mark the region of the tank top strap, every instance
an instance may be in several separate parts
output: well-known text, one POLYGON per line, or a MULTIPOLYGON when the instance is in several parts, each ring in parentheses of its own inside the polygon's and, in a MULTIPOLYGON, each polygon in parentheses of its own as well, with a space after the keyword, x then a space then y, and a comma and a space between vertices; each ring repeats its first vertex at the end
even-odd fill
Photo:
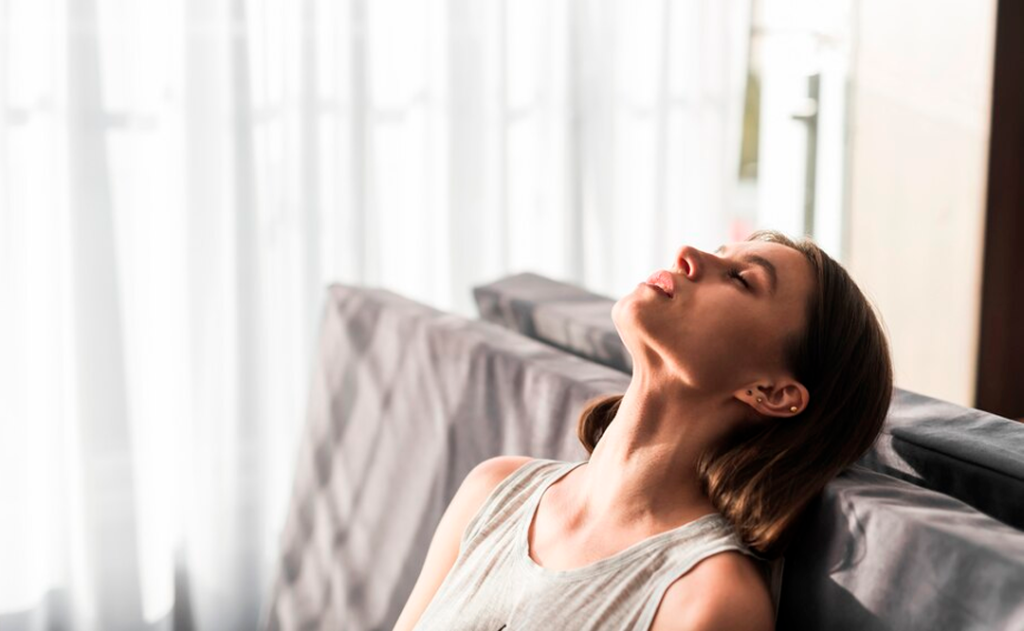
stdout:
POLYGON ((489 532, 509 522, 516 512, 522 510, 538 487, 548 480, 551 475, 556 475, 565 467, 574 466, 579 463, 570 463, 553 459, 535 458, 522 465, 497 484, 485 500, 477 512, 467 525, 460 541, 460 550, 465 548, 470 542, 479 537, 486 537, 489 532))
POLYGON ((782 559, 771 562, 759 555, 744 543, 736 530, 724 516, 718 512, 707 516, 708 522, 701 530, 705 531, 698 544, 679 547, 672 542, 666 542, 663 551, 671 560, 655 582, 652 591, 653 597, 647 602, 643 612, 641 628, 648 628, 665 593, 673 582, 690 571, 699 562, 716 554, 727 551, 736 551, 752 558, 764 578, 769 590, 775 616, 777 620, 782 574, 782 559))

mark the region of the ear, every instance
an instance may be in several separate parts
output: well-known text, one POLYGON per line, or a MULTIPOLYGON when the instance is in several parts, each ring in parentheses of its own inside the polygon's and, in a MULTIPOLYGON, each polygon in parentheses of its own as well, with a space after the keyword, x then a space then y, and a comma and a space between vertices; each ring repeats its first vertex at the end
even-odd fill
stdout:
POLYGON ((792 417, 800 414, 806 409, 809 402, 809 393, 803 384, 790 377, 786 377, 770 381, 763 381, 752 382, 734 393, 735 397, 751 406, 757 412, 763 415, 784 418, 792 417))

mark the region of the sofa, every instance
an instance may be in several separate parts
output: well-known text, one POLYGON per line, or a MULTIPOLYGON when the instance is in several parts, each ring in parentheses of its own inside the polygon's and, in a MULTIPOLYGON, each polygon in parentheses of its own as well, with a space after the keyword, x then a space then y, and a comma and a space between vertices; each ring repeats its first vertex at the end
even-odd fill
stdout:
MULTIPOLYGON (((530 273, 513 275, 473 289, 480 318, 470 319, 441 311, 383 289, 335 284, 329 289, 290 505, 280 539, 277 572, 260 619, 263 631, 326 630, 391 630, 416 580, 436 525, 463 478, 481 460, 509 453, 578 462, 588 455, 576 439, 576 421, 585 402, 597 396, 624 392, 632 366, 610 319, 613 300, 565 282, 530 273)), ((882 434, 869 452, 828 485, 801 520, 799 534, 774 570, 778 629, 991 629, 1024 630, 1024 424, 897 388, 882 434)))

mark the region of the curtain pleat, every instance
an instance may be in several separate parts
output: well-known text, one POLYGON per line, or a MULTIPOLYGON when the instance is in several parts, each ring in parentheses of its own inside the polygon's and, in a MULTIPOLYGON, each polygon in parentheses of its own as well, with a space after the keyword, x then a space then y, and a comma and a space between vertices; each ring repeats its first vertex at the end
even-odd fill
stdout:
POLYGON ((121 630, 231 631, 255 628, 276 568, 278 535, 288 502, 326 286, 332 282, 378 286, 465 317, 475 317, 472 286, 529 270, 615 296, 627 293, 685 242, 712 249, 728 236, 749 30, 749 0, 183 0, 63 0, 0 0, 0 568, 0 627, 6 631, 121 630))

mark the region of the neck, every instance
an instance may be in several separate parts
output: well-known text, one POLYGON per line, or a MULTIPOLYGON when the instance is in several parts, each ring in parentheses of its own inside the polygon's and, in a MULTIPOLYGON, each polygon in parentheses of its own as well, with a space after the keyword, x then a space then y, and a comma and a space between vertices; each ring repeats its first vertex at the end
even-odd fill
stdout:
POLYGON ((726 401, 714 401, 681 388, 678 380, 657 379, 645 371, 635 369, 633 378, 620 404, 614 420, 605 431, 595 448, 581 478, 580 510, 585 519, 596 518, 602 523, 634 528, 659 528, 679 522, 684 523, 715 509, 701 490, 696 468, 698 456, 728 431, 726 401))

